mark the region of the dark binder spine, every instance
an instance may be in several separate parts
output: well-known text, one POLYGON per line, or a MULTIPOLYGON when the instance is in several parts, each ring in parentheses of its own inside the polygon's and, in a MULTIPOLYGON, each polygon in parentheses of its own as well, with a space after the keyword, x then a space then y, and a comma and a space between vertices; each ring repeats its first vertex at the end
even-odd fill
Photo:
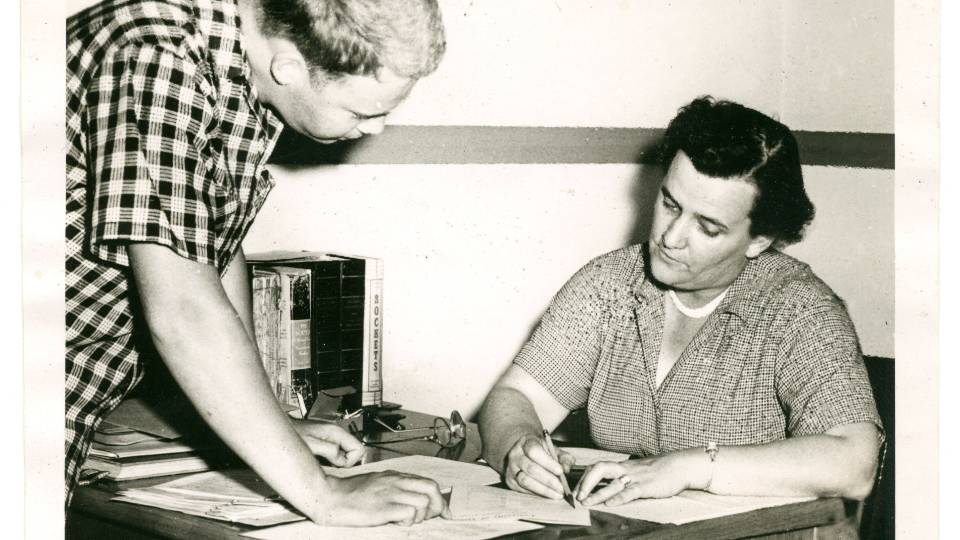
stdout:
POLYGON ((314 313, 313 326, 314 359, 312 367, 313 371, 312 376, 317 389, 335 388, 349 384, 341 375, 342 368, 341 351, 343 342, 342 329, 342 312, 341 305, 343 293, 342 279, 344 260, 321 260, 308 263, 313 271, 313 287, 314 291, 313 308, 314 313))

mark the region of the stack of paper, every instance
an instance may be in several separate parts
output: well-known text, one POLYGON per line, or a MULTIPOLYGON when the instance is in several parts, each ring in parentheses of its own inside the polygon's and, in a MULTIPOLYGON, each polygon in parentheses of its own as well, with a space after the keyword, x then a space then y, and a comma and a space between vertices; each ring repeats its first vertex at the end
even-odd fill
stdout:
POLYGON ((302 520, 302 516, 280 501, 276 493, 252 471, 247 469, 207 472, 193 475, 150 487, 122 490, 113 500, 155 507, 208 518, 256 526, 267 526, 302 520))
MULTIPOLYGON (((244 469, 197 474, 147 488, 122 490, 114 500, 158 507, 213 519, 263 526, 305 519, 278 500, 277 494, 252 471, 244 469)), ((324 467, 325 473, 335 477, 346 477, 389 470, 433 478, 444 492, 455 486, 495 484, 500 481, 499 475, 489 467, 428 456, 405 456, 349 468, 324 467)))
POLYGON ((449 503, 449 518, 455 520, 464 520, 513 519, 533 521, 538 523, 589 526, 591 523, 589 509, 578 504, 576 508, 571 507, 567 501, 561 499, 555 500, 494 487, 482 486, 458 486, 452 490, 449 503))
POLYGON ((373 538, 380 540, 482 540, 500 537, 543 528, 542 525, 519 521, 455 521, 439 518, 434 518, 409 527, 393 524, 367 528, 337 527, 324 527, 309 521, 294 523, 243 533, 242 536, 264 540, 368 540, 373 538))
POLYGON ((746 512, 762 508, 797 503, 815 499, 815 497, 749 497, 721 496, 699 491, 687 490, 672 497, 660 499, 638 499, 620 506, 611 506, 599 505, 591 507, 592 510, 614 514, 624 517, 660 523, 681 524, 709 519, 746 512))
POLYGON ((324 472, 331 476, 342 478, 363 474, 390 470, 402 473, 418 475, 433 479, 438 483, 441 491, 446 492, 456 486, 480 486, 496 484, 500 482, 500 475, 488 466, 455 461, 431 456, 411 455, 347 468, 324 467, 324 472))

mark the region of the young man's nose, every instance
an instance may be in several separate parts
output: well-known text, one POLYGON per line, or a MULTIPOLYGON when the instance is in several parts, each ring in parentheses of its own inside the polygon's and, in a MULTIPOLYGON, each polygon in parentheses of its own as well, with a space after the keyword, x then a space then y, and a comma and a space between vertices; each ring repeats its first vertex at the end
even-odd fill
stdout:
POLYGON ((385 118, 381 116, 382 117, 371 118, 364 120, 357 125, 357 129, 365 135, 375 135, 379 134, 383 131, 385 123, 385 118))

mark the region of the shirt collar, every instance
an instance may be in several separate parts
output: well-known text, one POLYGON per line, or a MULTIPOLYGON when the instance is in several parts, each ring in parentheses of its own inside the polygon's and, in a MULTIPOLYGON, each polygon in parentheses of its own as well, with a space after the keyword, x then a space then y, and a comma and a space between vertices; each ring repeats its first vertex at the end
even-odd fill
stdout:
POLYGON ((194 6, 195 16, 199 30, 206 38, 207 47, 214 62, 214 69, 219 76, 235 80, 242 79, 249 80, 250 70, 240 28, 241 24, 238 7, 235 0, 195 0, 194 6))
MULTIPOLYGON (((717 308, 716 312, 731 314, 746 322, 748 318, 752 298, 759 292, 757 280, 762 276, 775 258, 778 252, 769 250, 752 259, 748 259, 747 264, 731 285, 724 299, 717 308)), ((637 301, 643 304, 648 304, 661 301, 663 291, 652 282, 648 273, 649 265, 649 244, 644 242, 634 269, 634 283, 633 294, 637 301)))
POLYGON ((267 135, 267 147, 264 154, 269 157, 283 127, 281 120, 267 107, 260 101, 257 91, 252 82, 252 71, 250 67, 241 29, 241 20, 236 0, 195 0, 195 10, 197 22, 202 34, 206 36, 210 53, 214 61, 214 68, 218 76, 244 87, 251 107, 260 118, 267 135))

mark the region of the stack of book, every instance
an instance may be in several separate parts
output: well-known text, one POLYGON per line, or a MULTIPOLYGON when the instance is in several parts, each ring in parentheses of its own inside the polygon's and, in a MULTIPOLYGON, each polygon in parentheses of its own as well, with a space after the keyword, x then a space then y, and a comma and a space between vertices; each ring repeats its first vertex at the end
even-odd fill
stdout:
POLYGON ((278 400, 285 405, 309 407, 319 391, 350 386, 357 392, 344 400, 345 407, 379 406, 382 402, 383 270, 382 259, 303 251, 275 251, 248 255, 247 260, 251 268, 254 313, 257 341, 264 367, 278 400))
POLYGON ((156 413, 150 405, 139 399, 128 399, 120 404, 114 412, 105 419, 97 429, 83 469, 103 472, 108 479, 119 481, 210 470, 232 461, 213 444, 200 443, 196 438, 187 441, 177 429, 156 413))
POLYGON ((193 447, 178 442, 153 439, 126 445, 117 445, 105 443, 95 439, 92 445, 83 468, 98 471, 104 471, 108 479, 119 481, 210 470, 214 466, 208 459, 198 454, 193 447))

